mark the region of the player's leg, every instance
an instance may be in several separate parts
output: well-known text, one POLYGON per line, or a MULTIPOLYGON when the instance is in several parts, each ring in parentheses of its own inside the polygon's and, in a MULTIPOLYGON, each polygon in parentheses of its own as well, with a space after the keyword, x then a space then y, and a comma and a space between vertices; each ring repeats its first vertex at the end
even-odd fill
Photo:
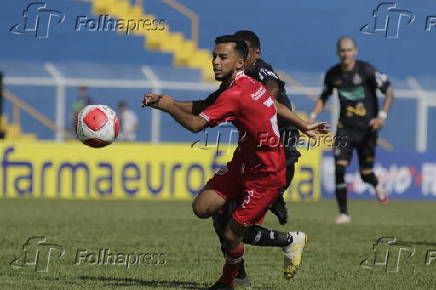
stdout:
POLYGON ((287 223, 288 217, 288 209, 287 209, 283 194, 289 187, 294 176, 295 170, 295 164, 298 160, 301 155, 296 149, 285 149, 286 158, 287 162, 286 171, 286 185, 280 189, 280 193, 276 200, 273 203, 270 208, 271 212, 276 215, 278 219, 280 224, 283 225, 287 223))
POLYGON ((294 130, 288 131, 280 131, 281 139, 283 141, 286 160, 286 182, 285 186, 281 190, 280 194, 278 197, 273 203, 270 208, 271 212, 276 215, 281 225, 286 224, 288 219, 288 210, 286 206, 283 195, 290 185, 294 175, 295 171, 295 164, 298 160, 301 155, 295 147, 298 141, 299 137, 298 130, 294 130))
POLYGON ((222 289, 233 289, 233 283, 239 272, 241 263, 243 259, 244 249, 244 244, 242 241, 246 230, 246 226, 242 225, 238 222, 231 218, 227 224, 223 232, 221 237, 223 244, 223 250, 225 258, 225 263, 223 267, 223 271, 221 276, 217 282, 212 286, 208 289, 214 290, 222 289))
POLYGON ((377 200, 382 204, 387 204, 389 201, 388 193, 384 189, 383 187, 379 185, 378 180, 373 170, 374 166, 376 146, 377 134, 376 132, 369 131, 367 135, 363 138, 357 148, 359 161, 361 179, 365 182, 369 184, 375 189, 377 200))
POLYGON ((205 219, 217 214, 220 209, 225 205, 226 201, 225 197, 216 191, 211 189, 205 189, 200 192, 195 198, 192 204, 193 211, 196 216, 200 218, 205 219))
POLYGON ((285 233, 278 231, 267 229, 258 225, 254 225, 262 221, 264 216, 264 211, 279 193, 279 188, 272 188, 268 189, 268 185, 263 188, 256 187, 259 189, 251 190, 250 198, 245 201, 242 208, 236 209, 232 216, 242 219, 252 216, 256 218, 250 219, 254 224, 247 228, 243 241, 252 245, 259 246, 270 246, 281 247, 284 255, 284 277, 287 279, 292 278, 300 267, 303 250, 306 244, 306 235, 302 232, 293 232, 285 233))
POLYGON ((335 156, 335 183, 336 187, 335 191, 337 203, 339 210, 339 215, 336 220, 337 224, 349 223, 351 220, 348 210, 347 189, 347 185, 345 179, 346 170, 348 166, 352 156, 353 144, 353 139, 352 132, 343 128, 338 128, 336 136, 340 140, 334 150, 335 156))
MULTIPOLYGON (((219 214, 215 215, 213 218, 213 223, 214 229, 220 241, 221 247, 221 251, 225 257, 225 243, 223 235, 225 229, 232 216, 232 213, 234 209, 235 203, 231 202, 226 205, 225 209, 221 210, 219 214)), ((251 289, 251 282, 245 270, 245 265, 244 259, 242 259, 239 267, 239 271, 237 277, 236 275, 235 284, 240 286, 246 289, 251 289)))

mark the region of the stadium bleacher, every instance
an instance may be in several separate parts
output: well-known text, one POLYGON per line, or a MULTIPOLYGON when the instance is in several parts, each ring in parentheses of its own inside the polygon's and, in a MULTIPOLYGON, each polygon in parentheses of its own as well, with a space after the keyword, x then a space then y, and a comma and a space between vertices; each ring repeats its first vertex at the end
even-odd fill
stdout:
MULTIPOLYGON (((431 41, 422 31, 418 36, 421 54, 408 55, 408 51, 414 49, 417 41, 409 41, 411 36, 416 36, 419 27, 413 26, 404 31, 401 38, 394 40, 385 40, 378 35, 371 38, 355 31, 357 27, 350 27, 351 19, 358 19, 362 24, 371 20, 369 16, 374 3, 349 4, 341 0, 344 4, 334 22, 328 21, 333 15, 323 12, 324 4, 309 8, 307 3, 279 1, 281 6, 290 8, 277 10, 277 17, 265 19, 263 11, 273 8, 267 2, 249 6, 247 1, 227 2, 240 17, 236 18, 217 13, 203 2, 185 4, 200 16, 200 29, 199 48, 211 48, 215 35, 232 32, 239 29, 253 29, 262 37, 264 58, 305 88, 320 89, 322 82, 323 71, 337 61, 334 51, 335 39, 341 34, 350 34, 357 39, 362 59, 366 59, 390 75, 395 89, 409 91, 413 89, 408 82, 408 77, 413 76, 424 90, 436 90, 435 78, 425 56, 431 41), (301 34, 291 34, 280 28, 283 24, 279 17, 287 17, 290 26, 300 25, 301 34), (316 37, 311 37, 310 31, 317 29, 316 37)), ((75 79, 126 80, 141 81, 146 79, 141 69, 143 65, 149 66, 160 82, 201 82, 202 74, 198 69, 173 66, 173 55, 168 52, 145 50, 143 37, 112 32, 73 31, 76 15, 92 15, 94 1, 46 1, 47 7, 66 13, 65 23, 54 28, 47 39, 37 39, 31 36, 11 34, 4 25, 0 31, 0 68, 4 73, 7 80, 16 77, 52 77, 45 67, 45 62, 52 62, 63 78, 75 79)), ((413 93, 409 96, 403 95, 397 99, 381 136, 397 149, 416 149, 417 96, 413 93)), ((50 86, 7 84, 7 89, 53 120, 55 116, 56 87, 50 86)), ((135 107, 138 97, 142 95, 146 88, 107 88, 90 86, 90 93, 95 101, 114 106, 121 99, 131 100, 132 107, 139 115, 143 124, 150 124, 150 115, 135 107)), ((143 1, 143 11, 165 20, 171 31, 181 33, 187 40, 190 36, 190 21, 162 1, 143 1)), ((183 131, 165 115, 161 123, 161 141, 192 141, 192 134, 183 131)), ((31 117, 23 113, 20 124, 24 132, 37 134, 39 139, 51 139, 55 134, 43 125, 31 121, 31 117)), ((6 11, 22 11, 28 3, 24 1, 8 1, 0 14, 4 23, 13 24, 22 21, 22 15, 6 11)), ((171 94, 180 99, 204 98, 210 90, 175 90, 162 86, 161 92, 171 94)), ((434 107, 429 107, 427 148, 436 148, 436 141, 434 107)), ((291 94, 291 99, 298 111, 308 111, 313 107, 313 101, 307 95, 291 94)), ((69 112, 76 93, 74 85, 67 85, 66 111, 69 112)), ((140 141, 150 141, 150 126, 142 126, 138 135, 140 141)), ((424 15, 427 6, 414 7, 415 15, 424 15)), ((6 101, 6 115, 11 119, 12 105, 6 101)), ((330 112, 323 112, 321 119, 330 121, 330 112)), ((71 123, 71 115, 66 113, 65 121, 68 127, 71 123)), ((130 1, 129 5, 133 6, 135 1, 130 1)))

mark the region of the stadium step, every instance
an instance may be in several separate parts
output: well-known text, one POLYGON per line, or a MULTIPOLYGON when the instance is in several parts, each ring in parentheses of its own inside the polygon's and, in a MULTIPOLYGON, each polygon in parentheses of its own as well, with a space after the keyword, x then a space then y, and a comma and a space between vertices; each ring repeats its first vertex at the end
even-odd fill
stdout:
MULTIPOLYGON (((138 36, 144 36, 145 40, 144 45, 145 49, 153 51, 159 51, 173 54, 173 66, 188 67, 201 70, 203 79, 207 81, 214 80, 214 76, 212 71, 211 64, 212 59, 210 53, 205 49, 198 48, 196 43, 185 38, 181 32, 171 32, 169 26, 159 26, 157 30, 141 28, 131 34, 138 36)), ((92 2, 92 13, 95 15, 109 15, 121 19, 137 20, 136 23, 140 23, 146 19, 150 22, 157 20, 156 16, 149 14, 145 14, 141 6, 133 5, 127 0, 83 0, 92 2)), ((118 32, 125 33, 125 29, 118 32)))
POLYGON ((5 140, 23 140, 32 141, 37 139, 35 134, 28 134, 22 133, 21 126, 17 124, 8 124, 7 117, 5 116, 0 116, 1 119, 0 124, 0 131, 4 132, 5 134, 5 140))

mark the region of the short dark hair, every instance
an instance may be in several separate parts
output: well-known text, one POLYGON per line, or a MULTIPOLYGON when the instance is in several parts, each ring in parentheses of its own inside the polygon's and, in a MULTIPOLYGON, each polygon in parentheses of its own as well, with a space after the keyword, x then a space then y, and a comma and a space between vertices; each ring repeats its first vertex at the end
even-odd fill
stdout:
POLYGON ((248 55, 248 48, 245 42, 239 38, 236 37, 232 35, 224 35, 222 36, 216 37, 215 42, 215 44, 230 43, 235 43, 235 47, 234 48, 241 57, 242 57, 245 61, 248 55))
POLYGON ((357 48, 356 42, 352 37, 348 36, 344 35, 346 36, 343 36, 339 38, 338 39, 336 45, 337 50, 339 50, 340 46, 342 41, 347 39, 352 41, 354 48, 357 48))
POLYGON ((252 31, 246 30, 242 30, 240 31, 236 31, 238 32, 234 33, 234 36, 239 38, 243 40, 244 41, 248 41, 251 45, 251 47, 255 48, 260 49, 260 40, 258 36, 252 31))

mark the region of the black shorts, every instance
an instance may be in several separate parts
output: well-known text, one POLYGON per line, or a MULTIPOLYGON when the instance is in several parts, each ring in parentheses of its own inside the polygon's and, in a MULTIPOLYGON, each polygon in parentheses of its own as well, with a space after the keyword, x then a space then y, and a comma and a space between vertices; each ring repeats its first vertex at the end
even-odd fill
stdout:
POLYGON ((349 128, 338 128, 336 133, 337 139, 342 141, 338 143, 334 153, 335 157, 335 161, 346 160, 349 164, 351 160, 353 152, 353 149, 356 149, 358 154, 359 166, 361 169, 368 168, 373 168, 374 164, 376 149, 377 136, 377 132, 369 129, 367 130, 361 130, 349 128))

